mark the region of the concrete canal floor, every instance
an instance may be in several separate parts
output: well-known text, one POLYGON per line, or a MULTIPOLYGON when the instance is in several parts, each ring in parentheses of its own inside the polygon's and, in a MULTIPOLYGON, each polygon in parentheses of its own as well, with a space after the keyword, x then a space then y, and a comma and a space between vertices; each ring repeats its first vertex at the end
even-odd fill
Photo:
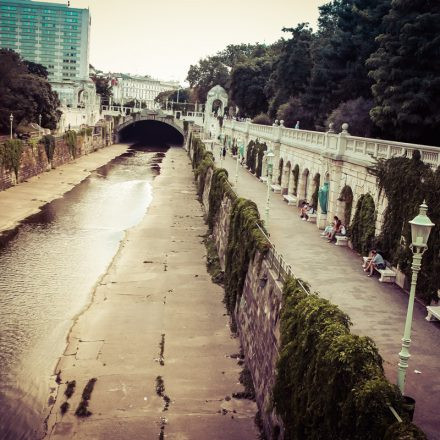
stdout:
POLYGON ((91 303, 78 317, 68 337, 68 345, 58 364, 61 384, 54 392, 55 403, 48 419, 48 439, 152 439, 156 438, 179 439, 255 439, 258 435, 254 424, 255 402, 231 398, 233 392, 244 391, 238 380, 241 369, 233 355, 239 352, 238 340, 232 338, 222 302, 223 290, 212 282, 206 271, 205 247, 202 242, 206 229, 201 206, 197 199, 191 167, 185 149, 171 147, 161 165, 161 173, 154 181, 153 200, 146 215, 137 226, 129 230, 114 260, 96 287, 91 303), (97 379, 88 406, 92 416, 81 418, 74 415, 85 386, 92 377, 97 379), (68 400, 64 394, 66 382, 74 380, 77 384, 74 393, 68 400), (67 400, 70 409, 62 416, 59 408, 67 400))

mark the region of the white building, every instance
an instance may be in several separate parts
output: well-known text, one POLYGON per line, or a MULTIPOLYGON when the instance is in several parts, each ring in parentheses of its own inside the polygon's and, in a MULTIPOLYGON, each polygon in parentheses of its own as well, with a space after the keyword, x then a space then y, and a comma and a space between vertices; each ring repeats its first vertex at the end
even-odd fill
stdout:
POLYGON ((177 81, 163 81, 154 79, 148 76, 135 76, 122 74, 115 77, 112 81, 113 103, 122 105, 130 101, 135 101, 144 107, 151 109, 155 109, 155 99, 159 93, 166 91, 178 90, 180 86, 177 81))

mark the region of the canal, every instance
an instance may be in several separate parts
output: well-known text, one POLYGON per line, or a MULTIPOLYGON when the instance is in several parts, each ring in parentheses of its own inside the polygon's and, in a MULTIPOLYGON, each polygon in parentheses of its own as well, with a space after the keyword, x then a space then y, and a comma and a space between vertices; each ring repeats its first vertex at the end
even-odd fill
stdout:
POLYGON ((93 289, 117 252, 125 231, 139 222, 145 214, 152 199, 152 182, 160 171, 160 163, 166 152, 166 148, 138 145, 94 172, 85 180, 61 198, 46 205, 40 213, 24 221, 10 240, 0 246, 0 439, 11 440, 40 438, 43 433, 43 423, 49 407, 50 385, 56 363, 64 350, 68 333, 76 317, 89 303, 93 289))

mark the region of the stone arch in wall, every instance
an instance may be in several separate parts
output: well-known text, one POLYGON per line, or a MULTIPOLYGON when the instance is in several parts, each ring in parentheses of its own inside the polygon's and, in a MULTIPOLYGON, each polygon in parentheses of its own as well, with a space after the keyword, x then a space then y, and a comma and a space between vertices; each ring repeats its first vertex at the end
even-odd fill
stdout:
POLYGON ((343 224, 347 227, 350 226, 351 219, 353 207, 353 192, 350 186, 345 185, 342 189, 337 200, 337 216, 341 219, 343 224))
POLYGON ((301 174, 301 176, 299 180, 298 191, 298 196, 300 199, 307 200, 308 198, 309 175, 310 173, 308 169, 309 168, 305 168, 301 174))
POLYGON ((228 104, 228 97, 227 93, 224 88, 219 85, 217 85, 210 89, 207 95, 207 99, 205 108, 207 112, 211 113, 215 111, 214 108, 217 109, 217 115, 223 115, 224 111, 228 104))
POLYGON ((282 189, 281 192, 283 195, 289 193, 289 190, 291 178, 291 163, 289 160, 283 168, 283 172, 281 181, 281 185, 282 189))

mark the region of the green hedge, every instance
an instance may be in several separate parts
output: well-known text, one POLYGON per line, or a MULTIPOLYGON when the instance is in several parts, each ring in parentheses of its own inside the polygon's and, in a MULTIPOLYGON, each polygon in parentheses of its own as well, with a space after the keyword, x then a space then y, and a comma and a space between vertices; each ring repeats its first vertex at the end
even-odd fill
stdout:
POLYGON ((281 415, 286 432, 285 440, 294 440, 307 439, 311 440, 334 439, 342 440, 417 439, 427 438, 413 425, 405 423, 404 433, 395 430, 395 419, 388 406, 392 405, 400 415, 404 414, 402 406, 402 397, 397 387, 389 383, 384 375, 382 360, 374 343, 370 338, 350 334, 350 318, 336 306, 314 294, 307 294, 300 286, 298 280, 290 279, 285 284, 283 292, 283 307, 281 313, 280 332, 281 336, 280 357, 277 366, 276 383, 273 390, 273 400, 277 413, 281 415), (413 431, 417 431, 419 436, 408 436, 413 431))

